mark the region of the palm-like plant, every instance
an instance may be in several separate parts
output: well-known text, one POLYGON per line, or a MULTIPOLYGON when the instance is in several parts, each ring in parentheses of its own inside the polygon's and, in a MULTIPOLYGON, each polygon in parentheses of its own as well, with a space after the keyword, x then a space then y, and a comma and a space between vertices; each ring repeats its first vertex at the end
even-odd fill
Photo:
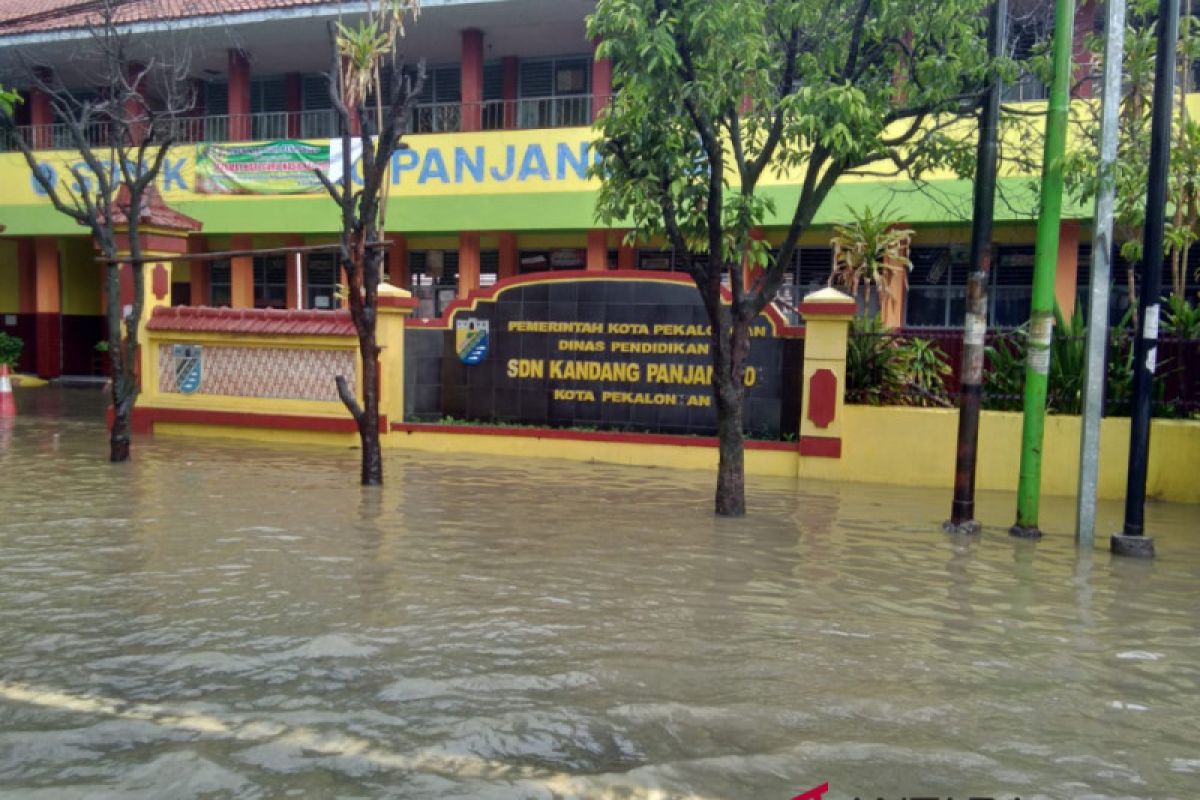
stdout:
POLYGON ((891 298, 893 277, 898 274, 905 278, 913 265, 907 254, 914 232, 887 220, 886 209, 876 214, 869 206, 860 212, 847 208, 853 219, 851 223, 834 226, 834 236, 831 241, 833 249, 833 266, 828 282, 829 286, 838 286, 857 298, 860 287, 865 287, 865 303, 869 306, 873 289, 883 301, 891 298))
MULTIPOLYGON (((420 0, 382 0, 377 7, 368 0, 366 15, 353 26, 338 21, 335 31, 335 44, 340 60, 340 87, 342 100, 348 108, 357 109, 363 106, 372 94, 375 99, 376 130, 383 128, 383 101, 381 65, 395 51, 398 41, 405 36, 405 18, 410 13, 415 21, 420 11, 420 0)), ((379 206, 379 230, 381 234, 386 228, 386 213, 389 184, 385 183, 379 206)))

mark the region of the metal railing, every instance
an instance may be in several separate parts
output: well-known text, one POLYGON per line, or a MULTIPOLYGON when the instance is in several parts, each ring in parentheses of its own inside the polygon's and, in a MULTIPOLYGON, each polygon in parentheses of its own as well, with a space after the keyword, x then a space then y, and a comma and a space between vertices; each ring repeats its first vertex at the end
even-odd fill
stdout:
MULTIPOLYGON (((565 97, 531 98, 486 101, 479 103, 424 103, 413 107, 405 126, 405 133, 415 134, 460 132, 466 128, 485 130, 552 128, 588 126, 593 122, 594 97, 590 94, 565 97)), ((275 112, 240 115, 213 115, 177 117, 170 128, 176 141, 187 144, 253 140, 269 140, 290 138, 323 139, 337 135, 336 117, 329 109, 297 112, 275 112)), ((47 125, 19 126, 15 132, 0 132, 0 152, 17 150, 14 135, 22 136, 39 150, 77 149, 69 127, 61 122, 47 125)), ((90 146, 105 147, 109 142, 109 125, 98 123, 86 128, 85 137, 90 146)))

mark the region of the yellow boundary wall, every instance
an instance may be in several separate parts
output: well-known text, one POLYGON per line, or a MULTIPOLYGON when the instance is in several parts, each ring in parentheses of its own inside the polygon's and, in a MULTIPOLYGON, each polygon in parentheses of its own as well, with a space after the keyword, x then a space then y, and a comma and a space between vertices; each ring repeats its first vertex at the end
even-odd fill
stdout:
MULTIPOLYGON (((952 490, 958 410, 896 407, 845 406, 842 458, 803 457, 795 450, 746 450, 747 475, 887 484, 952 490)), ((633 434, 630 441, 598 441, 585 438, 542 437, 531 431, 483 429, 479 433, 428 429, 390 432, 381 438, 384 448, 414 452, 471 454, 563 459, 581 462, 712 471, 717 467, 716 447, 637 442, 633 434)), ((1152 424, 1147 493, 1152 499, 1200 504, 1200 421, 1156 420, 1152 424)), ((984 412, 981 422, 977 489, 1015 491, 1018 477, 1021 416, 1013 412, 984 412)), ((1046 421, 1042 489, 1045 495, 1074 496, 1078 483, 1079 417, 1049 416, 1046 421)), ((231 437, 257 441, 356 446, 357 435, 347 434, 175 423, 155 425, 155 434, 231 437)), ((1116 500, 1124 496, 1129 434, 1128 418, 1112 418, 1102 421, 1099 497, 1116 500)))

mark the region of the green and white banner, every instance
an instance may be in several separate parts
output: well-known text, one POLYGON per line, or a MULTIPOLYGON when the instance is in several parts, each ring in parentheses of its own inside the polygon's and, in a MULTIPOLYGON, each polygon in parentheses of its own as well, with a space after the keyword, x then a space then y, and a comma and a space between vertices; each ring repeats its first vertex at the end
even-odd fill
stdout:
POLYGON ((264 143, 246 144, 208 144, 198 146, 195 164, 195 191, 200 194, 276 195, 320 193, 324 190, 314 171, 318 168, 328 169, 330 158, 330 145, 293 140, 281 140, 264 143))

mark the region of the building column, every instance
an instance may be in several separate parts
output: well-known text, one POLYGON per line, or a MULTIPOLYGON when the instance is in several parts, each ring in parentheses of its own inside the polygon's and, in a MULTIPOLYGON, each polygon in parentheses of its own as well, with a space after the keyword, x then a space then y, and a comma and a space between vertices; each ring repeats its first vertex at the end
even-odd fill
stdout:
MULTIPOLYGON (((907 270, 899 267, 891 271, 888 282, 888 297, 880 297, 880 315, 883 326, 889 329, 897 329, 902 327, 904 322, 907 287, 907 270)), ((906 247, 904 255, 908 255, 906 247)), ((894 263, 889 260, 889 264, 894 263)))
POLYGON ((1086 36, 1095 31, 1097 0, 1083 0, 1075 9, 1072 62, 1074 66, 1071 84, 1071 96, 1075 98, 1090 98, 1095 94, 1091 81, 1085 79, 1092 70, 1092 56, 1086 45, 1086 36))
POLYGON ((619 270, 633 270, 637 269, 637 248, 632 244, 625 244, 625 238, 626 232, 622 231, 620 234, 620 239, 618 247, 618 261, 617 266, 619 270))
POLYGON ((61 375, 61 289, 59 255, 57 239, 50 237, 36 237, 33 246, 34 263, 35 369, 39 378, 53 378, 61 375))
POLYGON ((502 279, 516 276, 519 272, 519 252, 516 232, 499 232, 498 237, 498 279, 502 279))
POLYGON ((473 290, 478 289, 480 284, 480 234, 476 232, 460 232, 459 237, 457 298, 465 298, 473 290))
MULTIPOLYGON (((230 307, 235 308, 254 308, 254 281, 253 256, 238 256, 230 259, 231 265, 230 274, 231 284, 230 307)), ((236 234, 231 237, 230 250, 246 250, 252 248, 252 237, 247 234, 236 234)))
POLYGON ((40 89, 34 88, 29 91, 29 123, 32 127, 33 136, 32 142, 35 149, 49 149, 52 141, 52 133, 49 127, 54 121, 54 116, 50 101, 50 96, 40 89))
POLYGON ((228 78, 227 91, 228 95, 229 137, 231 141, 245 141, 251 139, 252 129, 250 116, 252 112, 250 78, 250 65, 247 55, 240 50, 232 49, 228 51, 228 78))
POLYGON ((519 79, 519 59, 514 56, 507 56, 502 59, 502 90, 503 110, 503 129, 517 129, 518 117, 519 79))
POLYGON ((287 134, 289 138, 295 139, 301 137, 301 117, 303 110, 303 89, 302 76, 295 72, 286 74, 285 81, 285 91, 287 118, 287 134))
POLYGON ((607 239, 607 229, 592 229, 587 232, 587 246, 586 271, 603 271, 607 269, 607 256, 608 252, 607 239))
POLYGON ((461 130, 465 132, 478 131, 482 128, 483 75, 483 32, 474 28, 461 31, 461 130))
POLYGON ((135 94, 126 98, 123 111, 127 119, 131 121, 129 128, 130 139, 135 143, 139 143, 144 137, 147 129, 147 108, 141 93, 144 87, 140 85, 143 81, 142 75, 146 69, 145 65, 138 63, 132 63, 128 65, 128 81, 134 88, 135 94))
POLYGON ((848 330, 857 308, 853 298, 830 287, 805 296, 799 307, 806 327, 802 390, 799 450, 802 457, 840 458, 842 450, 844 402, 848 330))
POLYGON ((406 236, 401 233, 389 233, 385 236, 390 243, 387 268, 388 282, 394 286, 407 289, 411 282, 408 264, 408 248, 406 236))
POLYGON ((1070 320, 1074 313, 1077 293, 1078 257, 1080 228, 1078 220, 1065 220, 1060 223, 1059 244, 1055 277, 1055 298, 1065 320, 1070 320))
POLYGON ((611 91, 612 63, 609 58, 595 58, 595 49, 599 42, 593 43, 593 55, 591 75, 592 93, 592 120, 596 121, 610 101, 611 91))
MULTIPOLYGON (((211 298, 211 287, 210 274, 211 262, 198 260, 190 263, 191 298, 193 306, 209 306, 211 298)), ((208 251, 207 241, 205 236, 194 235, 188 238, 188 253, 203 253, 208 251)))

